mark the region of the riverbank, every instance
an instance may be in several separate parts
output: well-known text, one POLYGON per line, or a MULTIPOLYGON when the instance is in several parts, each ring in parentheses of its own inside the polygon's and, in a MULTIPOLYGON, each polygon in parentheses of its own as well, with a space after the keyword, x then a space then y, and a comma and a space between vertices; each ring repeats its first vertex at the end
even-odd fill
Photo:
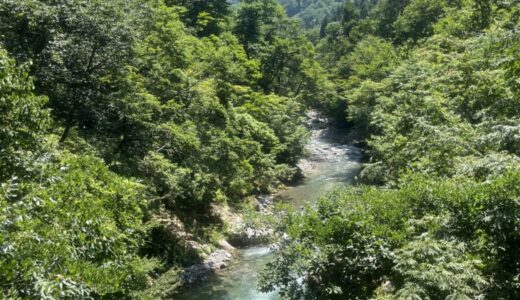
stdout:
MULTIPOLYGON (((270 213, 270 207, 277 202, 282 202, 296 207, 311 203, 320 196, 338 187, 348 185, 353 183, 362 165, 363 152, 361 148, 352 145, 352 140, 347 140, 343 129, 333 127, 326 119, 321 117, 317 112, 311 111, 308 115, 307 123, 310 133, 310 138, 307 145, 308 157, 297 164, 304 178, 271 196, 261 196, 256 198, 256 207, 258 211, 268 217, 270 213)), ((175 297, 183 300, 201 299, 278 299, 277 293, 263 294, 256 291, 257 276, 272 256, 270 246, 262 245, 262 239, 256 239, 254 247, 245 242, 241 243, 230 243, 240 247, 232 251, 233 257, 225 261, 223 265, 212 264, 218 268, 208 270, 205 276, 208 280, 200 281, 197 286, 175 297)), ((245 229, 245 239, 248 235, 254 237, 258 232, 256 228, 245 229)), ((260 236, 264 236, 266 242, 273 233, 265 230, 260 236)))

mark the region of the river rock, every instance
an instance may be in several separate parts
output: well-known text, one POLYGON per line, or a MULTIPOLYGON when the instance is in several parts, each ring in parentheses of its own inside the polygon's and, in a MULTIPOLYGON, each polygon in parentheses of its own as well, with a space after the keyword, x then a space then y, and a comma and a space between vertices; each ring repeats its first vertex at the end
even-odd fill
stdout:
POLYGON ((218 250, 209 255, 203 263, 191 266, 183 270, 181 274, 181 281, 183 286, 191 285, 199 282, 205 279, 208 275, 217 271, 218 270, 226 268, 228 263, 232 257, 231 253, 227 251, 223 250, 218 250))
POLYGON ((236 247, 241 247, 257 245, 264 244, 268 243, 274 232, 272 229, 261 229, 249 228, 245 228, 240 231, 231 234, 229 238, 229 242, 236 247))
POLYGON ((236 250, 236 248, 232 246, 229 242, 225 240, 222 240, 218 242, 218 247, 222 250, 228 251, 231 252, 235 250, 236 250))
POLYGON ((307 173, 314 169, 315 165, 316 164, 312 161, 307 159, 301 159, 298 163, 297 165, 301 174, 302 179, 307 173))
POLYGON ((262 212, 266 212, 270 210, 270 208, 272 208, 274 201, 274 195, 261 195, 256 197, 256 210, 262 212))

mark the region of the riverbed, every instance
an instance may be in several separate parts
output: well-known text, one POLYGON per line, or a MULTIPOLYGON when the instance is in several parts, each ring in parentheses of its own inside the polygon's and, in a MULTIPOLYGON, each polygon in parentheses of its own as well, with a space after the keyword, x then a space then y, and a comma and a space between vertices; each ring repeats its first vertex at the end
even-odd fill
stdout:
MULTIPOLYGON (((300 182, 281 191, 276 194, 276 200, 285 202, 298 207, 315 202, 319 197, 324 195, 336 188, 352 184, 359 173, 362 166, 363 153, 361 149, 355 146, 346 138, 345 129, 335 127, 322 118, 315 112, 309 112, 308 117, 308 124, 310 136, 307 146, 308 158, 300 161, 299 165, 305 176, 300 182)), ((258 274, 273 257, 271 248, 267 245, 246 248, 237 250, 235 258, 225 269, 212 276, 205 281, 193 287, 184 294, 176 296, 175 299, 188 300, 272 300, 279 299, 278 292, 262 293, 256 290, 258 274)))

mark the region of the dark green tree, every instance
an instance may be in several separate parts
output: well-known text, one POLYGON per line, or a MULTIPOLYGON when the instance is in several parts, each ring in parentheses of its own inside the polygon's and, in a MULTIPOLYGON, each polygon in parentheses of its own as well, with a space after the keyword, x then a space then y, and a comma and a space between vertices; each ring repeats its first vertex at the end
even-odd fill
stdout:
POLYGON ((133 38, 130 22, 135 16, 129 18, 124 12, 131 9, 133 3, 126 1, 82 1, 70 0, 65 2, 47 1, 5 1, 0 4, 0 14, 4 33, 2 39, 8 50, 20 60, 33 60, 32 73, 35 77, 35 83, 37 92, 47 95, 49 99, 49 105, 54 116, 63 127, 60 142, 66 141, 73 127, 86 132, 95 132, 111 118, 112 106, 107 96, 114 91, 112 83, 124 70, 124 66, 130 58, 133 38))
POLYGON ((183 13, 183 19, 186 25, 196 29, 198 36, 208 36, 212 34, 220 34, 224 29, 225 24, 230 13, 229 4, 228 0, 167 0, 164 2, 168 5, 173 5, 180 6, 186 9, 187 11, 183 13))

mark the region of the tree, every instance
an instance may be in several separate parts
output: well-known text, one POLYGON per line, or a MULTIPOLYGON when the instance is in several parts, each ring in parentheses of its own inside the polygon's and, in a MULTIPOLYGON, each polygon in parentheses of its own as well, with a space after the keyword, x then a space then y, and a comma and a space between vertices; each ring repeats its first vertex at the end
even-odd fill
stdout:
POLYGON ((2 284, 0 294, 4 298, 92 298, 118 298, 131 295, 146 287, 146 275, 155 265, 137 255, 142 241, 142 220, 144 207, 143 188, 140 184, 120 177, 110 172, 101 160, 88 156, 79 157, 68 153, 59 153, 58 157, 51 155, 50 161, 37 165, 39 173, 35 180, 13 181, 2 184, 0 188, 0 243, 4 249, 0 254, 0 277, 2 284))
POLYGON ((32 80, 28 75, 28 65, 17 66, 14 59, 10 58, 5 50, 0 48, 0 100, 0 113, 2 117, 0 121, 0 182, 16 177, 24 175, 26 169, 43 148, 44 135, 50 124, 49 111, 43 108, 47 101, 47 97, 37 96, 34 93, 34 88, 32 80))
POLYGON ((343 35, 348 36, 353 28, 357 23, 359 20, 361 16, 360 8, 358 7, 354 4, 350 2, 346 2, 342 7, 341 14, 341 23, 343 27, 343 35))
POLYGON ((410 1, 411 0, 380 0, 373 10, 371 12, 371 18, 377 21, 377 34, 384 38, 392 38, 394 35, 394 24, 403 11, 410 1))
POLYGON ((255 0, 247 0, 245 1, 241 1, 238 12, 236 23, 234 27, 234 31, 250 56, 255 52, 254 45, 263 42, 271 43, 280 30, 284 30, 288 21, 281 6, 274 0, 263 1, 255 0))
POLYGON ((429 36, 433 34, 433 26, 442 15, 447 5, 442 1, 412 0, 404 9, 395 22, 395 28, 396 34, 395 39, 398 43, 403 42, 409 39, 416 41, 421 38, 429 36))
POLYGON ((402 278, 401 288, 396 291, 394 297, 401 299, 448 299, 455 298, 467 299, 483 297, 484 290, 488 284, 483 275, 479 270, 480 261, 471 258, 467 252, 467 246, 463 243, 459 243, 432 239, 427 233, 411 242, 397 252, 395 260, 395 269, 402 278))
POLYGON ((188 26, 195 28, 199 36, 208 36, 213 34, 217 35, 224 31, 224 26, 230 13, 229 4, 227 0, 167 0, 164 2, 168 5, 175 5, 183 7, 187 10, 183 15, 184 22, 188 26))
POLYGON ((342 76, 350 76, 347 82, 348 91, 345 96, 347 103, 348 118, 357 124, 362 131, 368 132, 372 118, 373 109, 378 103, 378 98, 384 94, 386 86, 386 82, 382 82, 392 71, 395 67, 397 62, 397 55, 391 43, 374 36, 368 36, 358 44, 350 54, 340 62, 338 67, 342 69, 342 76))
POLYGON ((487 182, 479 182, 469 178, 439 179, 423 176, 410 176, 396 189, 380 189, 372 187, 338 190, 319 200, 316 206, 306 208, 302 211, 281 215, 276 221, 277 227, 283 237, 273 262, 269 263, 261 278, 261 289, 267 292, 276 288, 288 299, 327 299, 362 298, 393 299, 397 298, 444 299, 450 297, 473 298, 477 297, 504 298, 515 298, 518 293, 518 286, 515 281, 518 271, 518 253, 513 248, 520 234, 512 228, 518 225, 518 211, 520 207, 515 201, 520 189, 516 187, 520 174, 516 171, 506 173, 487 182))
POLYGON ((31 73, 35 76, 36 91, 49 96, 49 105, 53 114, 64 128, 60 141, 63 142, 67 139, 72 128, 76 127, 84 132, 94 131, 111 117, 111 104, 107 97, 113 90, 112 81, 121 73, 130 56, 133 37, 130 23, 132 19, 124 15, 125 10, 132 9, 133 4, 126 1, 84 1, 70 0, 65 2, 21 1, 3 1, 0 7, 0 15, 2 19, 5 45, 10 52, 16 54, 18 59, 34 61, 31 73))

